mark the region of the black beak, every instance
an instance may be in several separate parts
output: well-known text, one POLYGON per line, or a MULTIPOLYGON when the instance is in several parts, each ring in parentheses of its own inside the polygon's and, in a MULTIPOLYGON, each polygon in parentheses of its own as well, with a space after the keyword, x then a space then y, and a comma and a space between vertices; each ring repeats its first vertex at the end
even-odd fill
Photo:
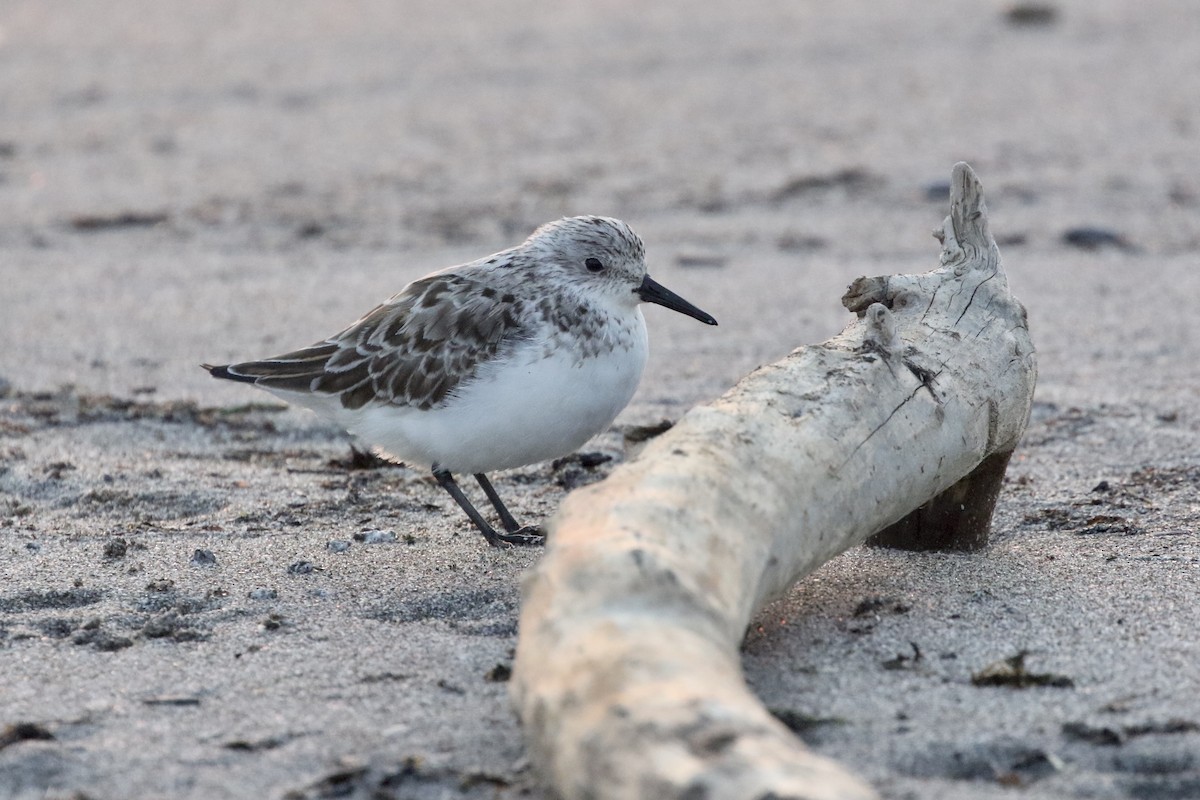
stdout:
POLYGON ((690 316, 706 324, 716 326, 717 322, 713 317, 655 281, 647 275, 640 286, 636 291, 642 301, 658 304, 670 309, 690 316))

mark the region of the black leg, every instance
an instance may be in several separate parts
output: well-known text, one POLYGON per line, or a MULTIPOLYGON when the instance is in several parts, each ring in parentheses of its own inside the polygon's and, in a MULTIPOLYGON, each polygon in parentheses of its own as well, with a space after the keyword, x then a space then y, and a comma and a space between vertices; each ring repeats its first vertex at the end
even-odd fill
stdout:
POLYGON ((484 473, 477 473, 473 475, 498 514, 505 529, 508 533, 515 533, 520 532, 524 534, 540 535, 540 530, 535 527, 523 528, 516 520, 506 507, 496 491, 484 473))
POLYGON ((490 525, 470 502, 447 470, 435 468, 432 473, 441 487, 446 490, 481 532, 490 545, 498 547, 503 543, 524 545, 541 543, 541 538, 534 536, 513 532, 503 534, 499 533, 490 525))

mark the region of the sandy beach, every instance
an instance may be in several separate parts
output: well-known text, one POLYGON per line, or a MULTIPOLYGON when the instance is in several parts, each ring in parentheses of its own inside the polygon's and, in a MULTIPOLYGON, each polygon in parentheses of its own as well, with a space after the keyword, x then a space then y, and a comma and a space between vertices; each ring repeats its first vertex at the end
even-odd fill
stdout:
POLYGON ((1040 377, 1030 428, 1008 471, 990 546, 978 554, 920 554, 861 548, 842 554, 765 611, 747 633, 743 661, 749 685, 808 745, 862 775, 885 798, 1200 798, 1200 315, 1190 302, 1200 291, 1200 15, 1188 0, 833 4, 765 0, 740 4, 269 2, 51 4, 16 0, 0 5, 0 710, 0 798, 98 800, 141 798, 550 798, 529 763, 507 693, 523 571, 540 557, 537 549, 492 550, 423 469, 354 467, 342 432, 257 390, 212 380, 200 367, 293 349, 334 333, 417 276, 512 246, 548 219, 588 212, 624 218, 645 240, 652 275, 721 320, 716 330, 649 306, 651 359, 639 391, 613 427, 574 457, 493 476, 520 519, 548 518, 571 488, 600 479, 627 457, 626 433, 716 398, 753 368, 837 333, 850 319, 838 300, 854 277, 934 269, 952 164, 968 160, 982 181, 1012 290, 1028 306, 1040 377), (1042 686, 982 686, 973 677, 1017 655, 1042 686))

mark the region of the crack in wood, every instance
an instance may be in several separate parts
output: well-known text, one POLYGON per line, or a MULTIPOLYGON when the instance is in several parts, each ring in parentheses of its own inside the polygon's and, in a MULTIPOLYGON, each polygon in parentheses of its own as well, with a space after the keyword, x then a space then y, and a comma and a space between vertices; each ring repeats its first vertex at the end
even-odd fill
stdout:
POLYGON ((923 324, 926 320, 928 315, 936 299, 937 295, 944 284, 939 284, 935 288, 931 296, 928 304, 921 318, 923 324))
POLYGON ((857 453, 875 434, 889 423, 892 418, 920 392, 924 388, 928 388, 922 383, 914 388, 910 395, 903 400, 889 413, 887 417, 874 428, 863 440, 859 442, 843 462, 838 467, 839 471, 849 463, 857 453))
POLYGON ((989 276, 978 283, 974 289, 966 305, 955 322, 955 327, 960 322, 970 308, 973 303, 978 290, 986 283, 996 277, 997 272, 993 271, 989 276))

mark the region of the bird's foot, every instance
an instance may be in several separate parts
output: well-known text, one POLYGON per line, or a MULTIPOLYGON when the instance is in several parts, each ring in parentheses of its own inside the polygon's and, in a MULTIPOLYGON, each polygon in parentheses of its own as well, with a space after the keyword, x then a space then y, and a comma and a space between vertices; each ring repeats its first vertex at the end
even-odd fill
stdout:
POLYGON ((500 547, 505 545, 526 546, 539 546, 545 544, 545 534, 539 526, 526 526, 514 531, 502 533, 493 531, 491 536, 485 536, 491 546, 500 547))

